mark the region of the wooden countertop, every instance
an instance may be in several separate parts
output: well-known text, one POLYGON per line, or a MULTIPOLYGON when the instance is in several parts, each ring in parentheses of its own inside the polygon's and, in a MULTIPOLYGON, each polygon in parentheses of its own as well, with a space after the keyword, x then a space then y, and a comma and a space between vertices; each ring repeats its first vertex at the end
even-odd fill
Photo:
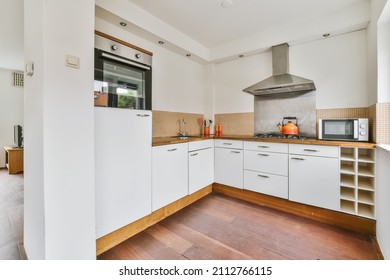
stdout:
POLYGON ((252 135, 233 135, 213 136, 215 135, 207 136, 199 135, 195 135, 187 138, 181 138, 177 136, 167 137, 153 137, 152 146, 159 146, 172 144, 183 143, 194 141, 198 141, 210 139, 223 139, 238 140, 247 141, 266 142, 283 143, 300 144, 315 145, 338 146, 355 147, 374 148, 376 144, 369 142, 356 142, 340 141, 320 140, 313 138, 307 138, 302 140, 298 139, 259 138, 252 135))

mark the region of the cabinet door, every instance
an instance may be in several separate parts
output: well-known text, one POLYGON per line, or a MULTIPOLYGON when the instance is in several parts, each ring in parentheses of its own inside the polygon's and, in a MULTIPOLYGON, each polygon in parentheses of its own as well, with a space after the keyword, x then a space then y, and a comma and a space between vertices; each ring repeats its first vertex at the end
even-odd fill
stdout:
POLYGON ((95 107, 95 175, 96 197, 96 229, 97 239, 142 217, 151 213, 151 162, 152 140, 152 113, 148 111, 131 110, 95 107))
POLYGON ((293 201, 334 210, 339 210, 339 162, 338 158, 315 157, 296 155, 289 155, 289 199, 293 201))
POLYGON ((153 147, 152 160, 152 210, 154 211, 187 195, 188 195, 188 143, 183 143, 179 144, 169 145, 153 147))
POLYGON ((243 187, 243 150, 231 149, 219 148, 215 147, 215 182, 234 187, 242 189, 243 187))
POLYGON ((189 153, 189 194, 191 194, 198 190, 211 184, 214 182, 214 149, 210 148, 201 150, 194 151, 189 153))

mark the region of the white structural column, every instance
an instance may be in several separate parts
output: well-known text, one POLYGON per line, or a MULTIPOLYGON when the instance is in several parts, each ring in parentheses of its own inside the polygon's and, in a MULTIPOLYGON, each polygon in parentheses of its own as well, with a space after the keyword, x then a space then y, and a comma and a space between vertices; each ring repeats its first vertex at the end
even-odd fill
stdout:
POLYGON ((31 70, 34 62, 34 71, 32 76, 25 76, 25 136, 25 212, 24 245, 29 259, 95 259, 95 202, 94 179, 94 113, 93 108, 94 14, 95 4, 93 0, 70 0, 66 1, 56 0, 24 0, 25 62, 31 70), (80 67, 70 67, 65 64, 67 55, 78 58, 80 67))

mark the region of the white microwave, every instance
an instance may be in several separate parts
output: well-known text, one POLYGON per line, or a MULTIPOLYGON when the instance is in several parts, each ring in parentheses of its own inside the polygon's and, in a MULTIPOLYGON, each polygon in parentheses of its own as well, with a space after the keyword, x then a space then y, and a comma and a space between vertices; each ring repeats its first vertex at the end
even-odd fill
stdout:
POLYGON ((369 122, 367 118, 349 118, 347 119, 319 119, 318 127, 318 131, 319 139, 326 140, 356 141, 369 141, 369 122))

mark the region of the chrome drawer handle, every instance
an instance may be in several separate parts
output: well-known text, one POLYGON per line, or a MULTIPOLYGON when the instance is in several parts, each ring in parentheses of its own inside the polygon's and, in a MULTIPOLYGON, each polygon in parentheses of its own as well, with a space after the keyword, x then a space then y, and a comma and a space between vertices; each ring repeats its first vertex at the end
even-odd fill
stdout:
POLYGON ((258 148, 269 148, 269 146, 258 146, 258 148))
POLYGON ((271 155, 267 154, 259 154, 257 155, 267 157, 271 155))
POLYGON ((269 176, 262 175, 258 174, 258 177, 267 178, 269 178, 269 176))
POLYGON ((232 145, 232 143, 223 143, 223 145, 232 145))
POLYGON ((171 152, 178 150, 176 149, 178 148, 173 148, 175 149, 169 149, 166 151, 171 152))
POLYGON ((293 157, 290 159, 294 160, 298 160, 303 161, 306 159, 293 157))
POLYGON ((304 149, 304 151, 311 152, 319 152, 319 150, 309 149, 304 149))
POLYGON ((242 152, 236 151, 231 151, 231 153, 241 154, 240 153, 242 152))
POLYGON ((141 117, 148 117, 151 115, 147 114, 136 114, 136 116, 141 117))
POLYGON ((197 156, 199 154, 197 153, 193 153, 195 154, 191 154, 190 156, 197 156))

